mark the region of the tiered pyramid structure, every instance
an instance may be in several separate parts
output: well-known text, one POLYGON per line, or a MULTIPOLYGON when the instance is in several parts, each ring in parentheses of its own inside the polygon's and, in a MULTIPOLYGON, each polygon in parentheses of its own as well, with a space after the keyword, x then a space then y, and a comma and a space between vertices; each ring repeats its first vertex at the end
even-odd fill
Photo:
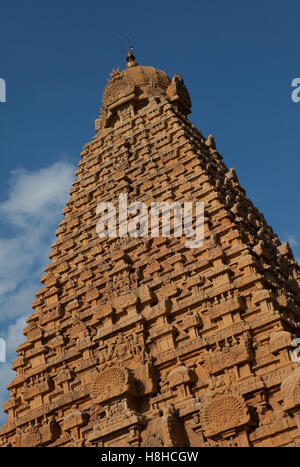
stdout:
POLYGON ((0 445, 5 446, 105 446, 155 447, 214 446, 296 446, 300 443, 300 372, 295 345, 300 334, 300 307, 299 268, 287 243, 281 243, 263 216, 247 197, 233 169, 228 170, 217 150, 212 136, 205 138, 187 118, 191 107, 189 94, 179 73, 170 79, 167 74, 150 66, 138 66, 131 51, 125 71, 114 70, 104 92, 103 103, 94 139, 84 147, 70 194, 45 273, 41 279, 43 286, 33 303, 34 310, 24 331, 27 340, 17 348, 18 358, 12 363, 17 375, 9 385, 10 397, 4 406, 9 419, 0 432, 0 445), (100 202, 117 200, 120 194, 127 194, 129 202, 200 202, 204 203, 204 241, 202 247, 188 248, 184 236, 135 237, 129 236, 99 237, 96 230, 98 220, 97 207, 100 202))

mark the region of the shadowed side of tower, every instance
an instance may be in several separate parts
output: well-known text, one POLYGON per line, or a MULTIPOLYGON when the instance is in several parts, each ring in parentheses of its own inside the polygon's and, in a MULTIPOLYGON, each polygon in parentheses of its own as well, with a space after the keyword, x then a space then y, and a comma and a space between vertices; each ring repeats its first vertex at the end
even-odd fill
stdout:
POLYGON ((34 310, 24 331, 27 340, 17 348, 18 358, 12 363, 17 375, 8 387, 12 394, 4 406, 9 419, 0 432, 0 442, 4 446, 275 446, 297 445, 300 440, 300 374, 297 363, 292 361, 292 339, 299 336, 300 304, 299 268, 287 243, 282 244, 240 186, 235 171, 226 167, 212 137, 205 138, 187 118, 191 107, 189 94, 179 73, 170 79, 167 74, 152 67, 138 65, 130 51, 125 71, 113 70, 103 95, 103 101, 94 139, 84 147, 70 194, 50 257, 51 261, 41 279, 43 286, 33 303, 34 310), (97 207, 101 202, 116 202, 125 193, 130 204, 139 201, 149 206, 154 202, 176 203, 203 202, 205 207, 204 242, 201 247, 187 248, 185 237, 134 237, 130 236, 98 237, 96 229, 99 218, 97 207))

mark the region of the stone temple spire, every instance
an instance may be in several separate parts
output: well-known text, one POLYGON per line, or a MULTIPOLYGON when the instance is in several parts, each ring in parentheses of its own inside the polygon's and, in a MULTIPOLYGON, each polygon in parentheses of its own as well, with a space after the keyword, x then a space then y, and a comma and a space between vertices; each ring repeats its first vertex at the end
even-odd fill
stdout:
POLYGON ((15 376, 8 386, 10 397, 3 405, 9 419, 0 430, 0 447, 110 447, 300 446, 300 368, 294 338, 300 339, 300 269, 287 243, 282 244, 240 185, 235 171, 226 167, 211 135, 207 138, 187 119, 192 103, 182 77, 177 72, 172 79, 166 73, 151 66, 138 65, 130 47, 127 69, 114 71, 104 90, 100 116, 96 121, 96 135, 84 147, 67 204, 41 281, 43 286, 37 293, 24 331, 25 339, 17 348, 17 357, 12 364, 15 376), (175 235, 175 216, 186 232, 185 202, 204 203, 204 240, 202 245, 186 246, 186 234, 175 235), (103 234, 100 212, 105 201, 113 204, 106 218, 115 217, 116 235, 103 234), (160 217, 172 219, 169 234, 165 235, 160 217), (130 209, 143 204, 138 216, 131 217, 130 209), (161 236, 152 235, 152 225, 160 227, 161 236), (157 203, 159 213, 152 215, 152 203, 157 203))

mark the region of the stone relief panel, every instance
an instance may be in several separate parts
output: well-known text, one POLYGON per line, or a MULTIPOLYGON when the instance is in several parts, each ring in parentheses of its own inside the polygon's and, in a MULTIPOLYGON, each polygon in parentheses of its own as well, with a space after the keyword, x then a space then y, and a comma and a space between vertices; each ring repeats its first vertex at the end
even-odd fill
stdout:
POLYGON ((203 404, 201 411, 201 420, 204 431, 206 437, 213 438, 227 431, 247 426, 250 421, 250 416, 244 399, 238 394, 234 392, 230 393, 228 392, 223 394, 216 394, 208 398, 203 404))

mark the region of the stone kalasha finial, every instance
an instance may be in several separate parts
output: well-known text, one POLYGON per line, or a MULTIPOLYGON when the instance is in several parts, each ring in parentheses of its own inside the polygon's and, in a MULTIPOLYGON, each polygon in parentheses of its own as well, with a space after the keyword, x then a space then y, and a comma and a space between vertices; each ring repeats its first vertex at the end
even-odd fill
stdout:
POLYGON ((139 64, 135 61, 135 57, 132 52, 133 48, 130 48, 127 55, 127 68, 134 67, 132 66, 136 66, 139 64))

